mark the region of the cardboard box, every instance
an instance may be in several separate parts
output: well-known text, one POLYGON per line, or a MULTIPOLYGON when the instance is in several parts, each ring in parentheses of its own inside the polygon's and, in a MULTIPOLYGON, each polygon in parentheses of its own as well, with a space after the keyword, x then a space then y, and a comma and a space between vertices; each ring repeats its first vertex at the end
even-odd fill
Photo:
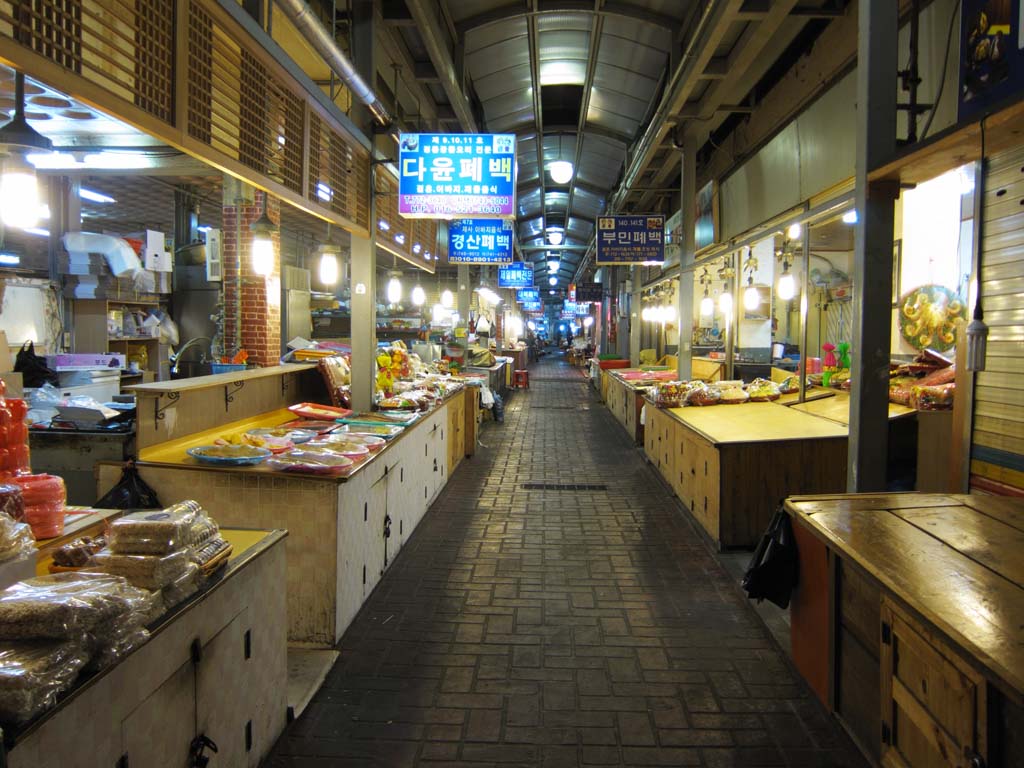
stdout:
POLYGON ((14 366, 14 356, 12 355, 5 331, 0 330, 0 373, 5 373, 13 370, 14 366))
POLYGON ((125 354, 77 353, 69 353, 47 356, 47 363, 50 368, 58 372, 67 371, 77 371, 109 368, 121 370, 127 367, 125 354))
POLYGON ((6 386, 6 397, 20 398, 24 396, 23 377, 22 373, 18 372, 9 371, 0 373, 0 378, 6 386))

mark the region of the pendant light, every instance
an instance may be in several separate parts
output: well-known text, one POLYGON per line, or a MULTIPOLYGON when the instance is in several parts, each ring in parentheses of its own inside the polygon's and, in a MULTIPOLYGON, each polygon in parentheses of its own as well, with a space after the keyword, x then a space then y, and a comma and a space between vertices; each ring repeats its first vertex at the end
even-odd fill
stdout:
POLYGON ((721 294, 720 294, 718 303, 720 311, 728 318, 732 314, 733 306, 733 299, 727 283, 726 283, 721 294))
POLYGON ((319 279, 322 284, 332 286, 337 284, 339 277, 339 273, 338 248, 330 243, 331 229, 331 225, 328 223, 325 241, 318 249, 320 254, 319 269, 319 279))
POLYGON ((454 304, 454 298, 453 293, 449 289, 445 289, 441 294, 441 305, 446 309, 451 309, 454 304))
POLYGON ((789 272, 789 260, 783 259, 783 271, 778 283, 777 290, 778 298, 784 301, 788 301, 794 298, 796 291, 796 283, 794 275, 789 272))
POLYGON ((704 286, 704 294, 700 304, 700 317, 712 317, 714 309, 714 303, 709 293, 710 277, 706 266, 700 279, 700 283, 704 286))
POLYGON ((422 307, 425 302, 425 292, 421 285, 417 282, 417 285, 412 289, 411 298, 413 304, 418 307, 422 307))
POLYGON ((757 260, 753 255, 753 251, 748 247, 747 252, 747 256, 742 269, 747 273, 747 286, 744 292, 744 306, 747 311, 756 311, 760 304, 760 295, 757 289, 754 285, 754 274, 757 269, 757 260))
POLYGON ((558 141, 558 159, 548 164, 547 169, 553 181, 557 184, 563 185, 568 183, 572 180, 575 168, 572 163, 566 160, 562 159, 562 138, 559 134, 558 141))
POLYGON ((23 73, 17 72, 15 76, 15 116, 0 129, 0 154, 2 158, 2 175, 0 179, 0 217, 6 226, 24 229, 32 228, 37 225, 40 217, 41 205, 35 168, 27 161, 27 154, 32 151, 50 151, 53 143, 32 128, 25 119, 25 78, 23 73))
POLYGON ((549 276, 549 286, 553 286, 557 285, 559 279, 555 276, 551 276, 550 278, 549 276))
POLYGON ((401 301, 402 297, 402 285, 400 281, 401 271, 394 270, 389 273, 390 278, 386 287, 386 295, 388 304, 395 305, 401 301))
POLYGON ((555 230, 547 231, 547 239, 551 245, 558 246, 562 244, 563 240, 563 232, 555 230))
POLYGON ((558 272, 560 267, 560 262, 556 259, 552 259, 547 262, 549 273, 553 274, 558 272))
POLYGON ((258 275, 265 276, 272 274, 274 266, 274 249, 272 237, 279 230, 267 214, 267 192, 262 192, 262 215, 249 227, 253 235, 251 247, 253 272, 258 275))

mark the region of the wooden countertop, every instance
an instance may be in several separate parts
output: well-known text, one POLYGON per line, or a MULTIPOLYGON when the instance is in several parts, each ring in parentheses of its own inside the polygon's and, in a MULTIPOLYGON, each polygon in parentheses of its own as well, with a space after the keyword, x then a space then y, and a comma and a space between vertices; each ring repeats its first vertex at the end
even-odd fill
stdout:
POLYGON ((762 443, 807 439, 836 438, 848 438, 847 428, 825 419, 768 402, 667 409, 673 417, 715 444, 762 443))
MULTIPOLYGON (((789 407, 795 410, 806 412, 835 422, 844 426, 849 425, 850 396, 848 392, 835 389, 833 398, 810 400, 803 403, 793 403, 789 407)), ((891 420, 905 417, 915 413, 915 409, 889 402, 889 419, 891 420)))
POLYGON ((991 681, 1019 702, 1024 698, 1024 499, 975 495, 905 494, 851 495, 791 497, 785 503, 796 524, 803 525, 832 548, 854 562, 975 660, 991 681))
POLYGON ((124 389, 138 396, 153 395, 158 396, 173 392, 182 392, 232 384, 239 381, 245 381, 300 372, 317 368, 315 363, 293 363, 212 375, 135 385, 124 389))

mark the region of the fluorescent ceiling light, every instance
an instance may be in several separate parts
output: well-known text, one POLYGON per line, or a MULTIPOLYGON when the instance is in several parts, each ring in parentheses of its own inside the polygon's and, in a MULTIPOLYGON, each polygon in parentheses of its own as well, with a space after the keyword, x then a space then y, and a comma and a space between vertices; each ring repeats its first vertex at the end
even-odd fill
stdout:
POLYGON ((83 187, 79 189, 79 194, 82 199, 90 201, 90 202, 107 204, 110 203, 115 203, 116 199, 104 194, 83 187))
POLYGON ((564 235, 561 231, 554 230, 552 231, 548 231, 547 236, 549 242, 553 245, 557 246, 562 244, 564 235))
POLYGON ((850 225, 856 224, 858 221, 858 215, 856 209, 853 209, 843 214, 842 219, 843 222, 850 225))

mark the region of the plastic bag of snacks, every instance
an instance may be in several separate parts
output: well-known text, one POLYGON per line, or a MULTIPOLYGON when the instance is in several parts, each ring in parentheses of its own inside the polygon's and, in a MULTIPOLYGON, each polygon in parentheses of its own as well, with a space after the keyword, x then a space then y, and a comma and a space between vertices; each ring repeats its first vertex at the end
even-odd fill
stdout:
POLYGON ((37 577, 13 584, 0 594, 0 639, 9 640, 34 639, 81 639, 103 624, 109 624, 136 613, 145 613, 153 598, 147 591, 134 588, 124 579, 117 576, 105 574, 70 572, 37 577))
POLYGON ((746 391, 751 401, 757 402, 772 401, 779 399, 781 395, 780 387, 776 384, 768 380, 761 378, 755 379, 746 386, 746 391))
POLYGON ((53 564, 61 568, 84 568, 91 560, 92 556, 101 550, 106 546, 106 541, 103 535, 95 538, 87 537, 78 538, 59 548, 53 553, 53 564))
POLYGON ((24 520, 24 501, 21 488, 19 485, 11 483, 0 484, 0 513, 6 514, 15 521, 20 522, 24 520))
POLYGON ((165 555, 182 549, 198 547, 217 534, 218 530, 217 524, 208 517, 196 501, 187 500, 163 510, 132 513, 117 519, 110 525, 110 550, 117 554, 146 555, 165 555))
POLYGON ((167 609, 175 607, 195 593, 198 589, 200 573, 199 566, 194 563, 189 563, 188 567, 180 576, 163 588, 162 593, 163 602, 167 609))
POLYGON ((941 385, 927 386, 913 386, 910 401, 910 406, 918 410, 926 411, 939 410, 949 410, 953 408, 955 392, 955 382, 941 385))
POLYGON ((751 399, 749 394, 741 387, 733 387, 723 388, 720 393, 720 402, 723 404, 739 404, 747 402, 751 399))
POLYGON ((654 388, 654 401, 656 406, 660 408, 666 408, 679 407, 682 403, 682 399, 687 390, 684 382, 678 381, 671 381, 657 383, 654 388))
POLYGON ((35 558, 37 552, 34 539, 27 524, 16 522, 6 514, 0 513, 0 563, 23 558, 35 558))
POLYGON ((148 590, 160 590, 182 575, 189 565, 189 550, 182 549, 165 555, 135 555, 117 554, 107 551, 102 551, 93 556, 91 566, 104 572, 125 578, 133 586, 148 590))
POLYGON ((685 397, 685 401, 686 405, 695 406, 702 406, 717 405, 721 399, 721 392, 717 387, 711 386, 703 382, 699 382, 691 388, 685 397))
POLYGON ((16 476, 12 481, 21 487, 24 506, 24 520, 31 526, 33 534, 37 540, 60 536, 64 531, 66 490, 63 479, 58 476, 44 474, 16 476))
POLYGON ((115 625, 110 631, 90 638, 84 646, 90 657, 85 668, 88 673, 103 670, 122 658, 131 651, 145 643, 149 638, 149 633, 140 623, 132 621, 115 625))
POLYGON ((17 642, 0 644, 0 722, 15 724, 25 722, 53 705, 57 695, 71 685, 88 659, 88 653, 81 644, 73 642, 17 642))

